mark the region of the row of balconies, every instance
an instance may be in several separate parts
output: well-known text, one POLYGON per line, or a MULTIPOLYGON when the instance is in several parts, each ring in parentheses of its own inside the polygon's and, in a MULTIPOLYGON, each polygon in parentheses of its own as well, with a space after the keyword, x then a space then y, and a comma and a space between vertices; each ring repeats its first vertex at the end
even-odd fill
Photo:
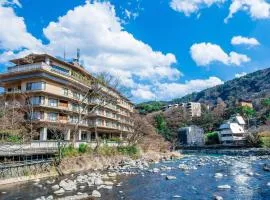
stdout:
MULTIPOLYGON (((38 111, 37 111, 33 113, 32 119, 37 121, 46 122, 65 123, 72 125, 73 124, 77 124, 79 120, 78 119, 77 117, 65 115, 60 115, 57 113, 46 113, 38 111)), ((128 126, 124 126, 116 122, 109 121, 96 119, 97 120, 89 120, 83 119, 85 120, 81 120, 79 124, 81 126, 90 127, 94 127, 107 128, 119 130, 124 131, 133 131, 133 129, 132 128, 128 126)))
MULTIPOLYGON (((31 71, 40 69, 48 71, 51 73, 55 73, 60 76, 64 76, 66 78, 71 79, 76 82, 80 84, 84 83, 82 81, 78 81, 78 79, 73 77, 70 73, 64 72, 55 68, 54 66, 54 68, 51 66, 43 62, 41 63, 36 63, 24 65, 21 65, 13 67, 9 67, 8 69, 8 73, 20 72, 31 71)), ((124 108, 132 111, 133 110, 133 106, 129 103, 119 98, 118 105, 124 108)), ((79 98, 75 96, 73 95, 75 94, 71 94, 72 96, 70 97, 80 100, 80 96, 79 98)), ((69 93, 66 93, 67 96, 70 96, 69 93)), ((89 84, 85 84, 86 86, 89 84)), ((63 95, 65 95, 64 93, 63 95)))

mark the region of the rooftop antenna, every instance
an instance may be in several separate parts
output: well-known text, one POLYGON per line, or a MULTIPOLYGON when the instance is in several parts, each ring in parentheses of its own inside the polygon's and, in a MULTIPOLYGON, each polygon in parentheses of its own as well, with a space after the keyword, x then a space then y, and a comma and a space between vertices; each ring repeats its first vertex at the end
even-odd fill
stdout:
POLYGON ((81 49, 77 48, 77 61, 79 64, 80 54, 80 50, 81 49))
POLYGON ((64 46, 64 53, 63 58, 65 62, 66 60, 66 50, 64 46))

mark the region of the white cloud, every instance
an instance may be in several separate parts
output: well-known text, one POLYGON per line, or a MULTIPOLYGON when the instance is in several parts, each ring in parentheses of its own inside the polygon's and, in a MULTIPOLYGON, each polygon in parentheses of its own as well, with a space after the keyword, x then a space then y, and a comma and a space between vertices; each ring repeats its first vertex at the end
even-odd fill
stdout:
POLYGON ((237 73, 235 74, 235 78, 239 78, 248 74, 245 72, 240 72, 242 73, 237 73))
POLYGON ((229 9, 229 14, 225 20, 224 19, 225 23, 227 23, 229 19, 233 17, 234 14, 240 11, 243 11, 248 12, 249 15, 254 19, 263 19, 270 18, 270 4, 265 0, 232 0, 232 2, 229 9))
POLYGON ((79 6, 70 11, 65 15, 58 18, 58 21, 52 22, 43 30, 45 35, 50 42, 46 48, 54 55, 62 55, 63 49, 65 46, 68 55, 72 55, 77 48, 81 49, 82 58, 85 64, 91 72, 96 72, 107 71, 115 75, 123 75, 121 78, 126 82, 131 82, 131 79, 135 76, 141 79, 156 80, 166 78, 172 80, 178 78, 181 74, 177 69, 172 67, 172 64, 176 63, 176 59, 174 55, 170 53, 164 54, 158 51, 154 51, 151 47, 143 42, 136 39, 122 27, 121 21, 116 15, 114 7, 109 3, 103 3, 96 2, 92 3, 87 3, 83 6, 79 6))
MULTIPOLYGON (((41 41, 37 39, 27 31, 25 23, 23 18, 16 15, 12 7, 11 7, 6 6, 13 2, 10 1, 2 1, 0 4, 0 26, 3 30, 0 35, 0 50, 20 50, 24 48, 36 50, 40 49, 42 45, 41 41)), ((18 4, 20 6, 19 1, 14 1, 14 3, 18 4)))
POLYGON ((159 84, 158 87, 157 92, 157 96, 165 100, 171 99, 184 96, 185 95, 200 91, 217 85, 223 84, 223 81, 216 77, 210 77, 207 79, 201 79, 191 80, 184 83, 183 84, 179 83, 167 83, 159 84))
POLYGON ((178 83, 174 82, 168 83, 157 83, 153 85, 139 85, 139 87, 138 88, 131 91, 133 97, 142 101, 148 100, 152 100, 156 98, 160 100, 172 100, 170 99, 181 97, 194 92, 198 92, 205 89, 218 85, 225 83, 220 79, 216 77, 210 77, 207 79, 198 79, 187 81, 184 83, 178 83))
POLYGON ((198 12, 201 8, 213 6, 211 5, 216 4, 220 4, 225 2, 225 0, 171 0, 170 5, 170 7, 174 10, 178 12, 182 12, 183 13, 187 16, 189 16, 194 13, 198 12))
POLYGON ((156 81, 162 79, 175 80, 181 75, 180 71, 172 66, 176 61, 175 55, 169 53, 165 54, 159 51, 155 51, 148 45, 141 41, 134 38, 133 35, 124 30, 120 20, 116 15, 114 7, 108 2, 95 2, 91 3, 87 2, 84 5, 76 7, 72 10, 68 11, 64 16, 58 18, 57 22, 50 22, 48 26, 43 29, 44 34, 50 43, 46 45, 42 45, 41 41, 37 39, 28 32, 23 18, 16 15, 12 7, 0 6, 0 27, 6 27, 5 31, 0 34, 0 48, 6 51, 0 55, 0 61, 4 62, 11 58, 23 55, 29 52, 46 52, 56 56, 62 56, 65 48, 67 56, 74 56, 77 48, 81 49, 81 57, 87 69, 93 73, 96 73, 105 71, 110 73, 115 76, 120 78, 125 86, 134 87, 137 85, 134 79, 139 80, 156 81))
POLYGON ((215 44, 207 43, 196 43, 191 46, 190 51, 192 59, 195 61, 198 66, 206 66, 213 63, 214 62, 220 62, 226 65, 235 65, 239 66, 243 63, 251 61, 250 60, 250 58, 243 54, 239 54, 235 52, 230 52, 229 55, 226 53, 224 51, 221 47, 215 44))
POLYGON ((256 46, 261 44, 256 40, 258 39, 253 38, 249 38, 241 36, 236 36, 232 38, 231 43, 233 45, 241 45, 244 44, 242 45, 256 46))
POLYGON ((152 91, 151 90, 151 86, 147 85, 138 85, 138 87, 137 88, 132 90, 131 92, 132 96, 136 98, 136 99, 147 100, 155 99, 156 97, 155 93, 152 91))

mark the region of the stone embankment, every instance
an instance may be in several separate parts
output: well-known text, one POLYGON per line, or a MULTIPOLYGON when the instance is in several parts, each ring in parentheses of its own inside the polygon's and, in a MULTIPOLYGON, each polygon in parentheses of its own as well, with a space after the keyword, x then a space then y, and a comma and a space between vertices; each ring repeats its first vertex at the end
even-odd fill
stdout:
POLYGON ((208 147, 201 148, 203 147, 198 148, 194 147, 189 147, 191 148, 181 149, 178 151, 181 153, 189 153, 194 154, 194 153, 213 154, 229 155, 234 156, 257 156, 270 155, 270 149, 268 148, 238 148, 240 149, 232 148, 223 148, 225 149, 219 148, 206 148, 208 147))

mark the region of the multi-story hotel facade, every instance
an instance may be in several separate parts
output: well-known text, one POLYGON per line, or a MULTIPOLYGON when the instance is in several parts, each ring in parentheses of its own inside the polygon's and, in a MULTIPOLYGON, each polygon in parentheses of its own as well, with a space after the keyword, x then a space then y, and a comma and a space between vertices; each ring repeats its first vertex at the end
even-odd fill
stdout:
POLYGON ((91 86, 92 80, 97 80, 91 74, 76 62, 69 63, 47 54, 32 54, 23 58, 15 59, 10 61, 16 65, 8 68, 8 70, 0 75, 0 87, 4 88, 4 95, 8 98, 14 97, 23 104, 25 104, 25 95, 29 99, 33 107, 33 112, 32 117, 35 122, 35 127, 38 133, 34 140, 44 141, 55 140, 55 136, 49 128, 50 124, 58 125, 57 123, 63 124, 67 130, 63 137, 65 141, 69 141, 73 139, 77 141, 89 142, 95 140, 97 136, 103 139, 120 138, 124 138, 133 133, 133 127, 132 114, 134 109, 133 104, 116 90, 108 86, 103 86, 104 92, 114 97, 116 101, 106 102, 97 106, 98 98, 91 98, 83 99, 84 95, 81 91, 86 91, 91 90, 91 86), (85 105, 90 105, 81 113, 82 117, 78 120, 80 108, 85 105), (71 133, 76 123, 77 133, 71 133), (97 109, 92 109, 94 107, 97 109))

